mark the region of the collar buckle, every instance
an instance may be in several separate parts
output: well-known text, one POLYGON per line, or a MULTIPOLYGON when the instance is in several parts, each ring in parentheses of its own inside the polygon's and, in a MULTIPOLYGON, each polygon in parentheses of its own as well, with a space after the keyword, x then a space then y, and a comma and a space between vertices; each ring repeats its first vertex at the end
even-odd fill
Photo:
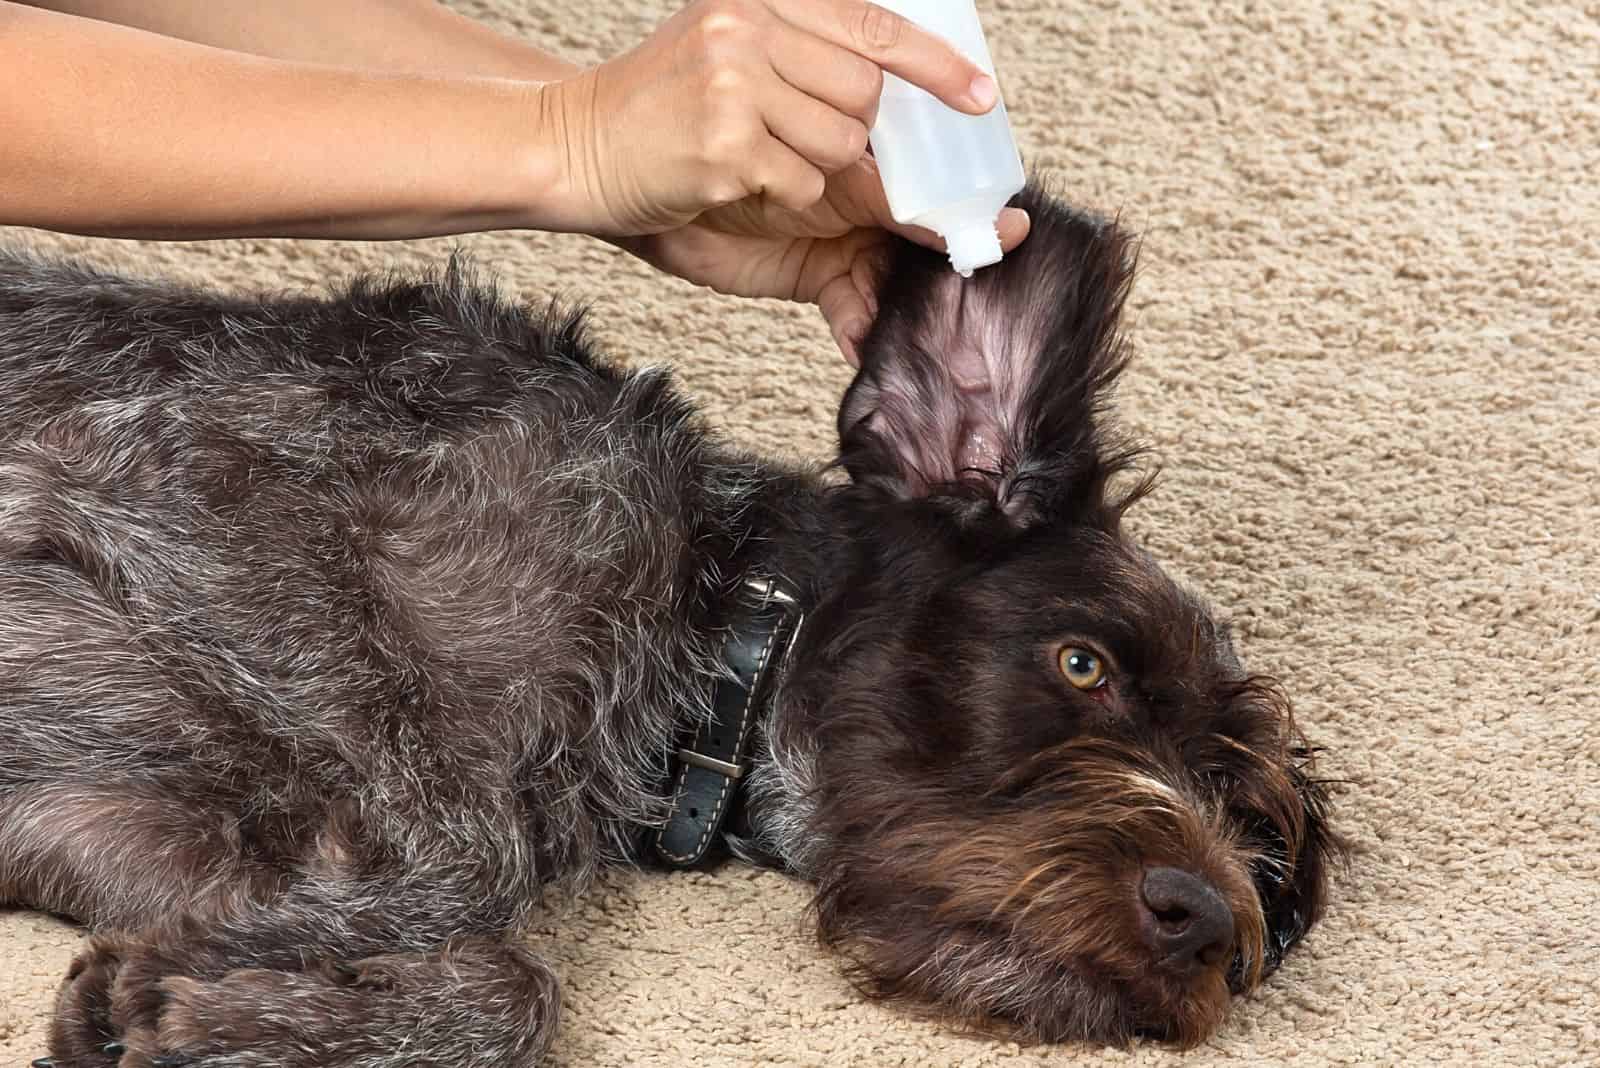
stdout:
POLYGON ((684 748, 679 748, 676 752, 677 759, 683 763, 708 770, 736 780, 742 778, 747 769, 743 765, 731 763, 684 748))
POLYGON ((659 862, 674 868, 698 868, 721 841, 721 832, 741 799, 740 785, 749 770, 748 749, 753 729, 771 702, 782 667, 796 642, 804 616, 797 597, 770 577, 748 577, 740 586, 753 602, 734 620, 723 647, 723 660, 729 671, 715 686, 710 719, 699 721, 677 746, 670 775, 672 807, 665 823, 648 836, 649 850, 659 862))

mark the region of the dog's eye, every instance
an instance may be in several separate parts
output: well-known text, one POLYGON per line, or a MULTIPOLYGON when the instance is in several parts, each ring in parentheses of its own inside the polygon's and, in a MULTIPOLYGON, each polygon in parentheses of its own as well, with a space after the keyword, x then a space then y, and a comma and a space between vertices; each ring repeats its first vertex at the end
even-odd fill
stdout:
POLYGON ((1059 656, 1060 669, 1070 684, 1081 690, 1092 690, 1104 685, 1106 678, 1105 664, 1100 657, 1080 647, 1069 646, 1063 649, 1059 656))

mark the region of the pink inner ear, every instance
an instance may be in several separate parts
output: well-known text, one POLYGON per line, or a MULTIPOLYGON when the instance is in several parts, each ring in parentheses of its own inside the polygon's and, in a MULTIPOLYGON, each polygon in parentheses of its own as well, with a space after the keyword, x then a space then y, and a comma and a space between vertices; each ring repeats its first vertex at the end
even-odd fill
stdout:
POLYGON ((952 367, 955 390, 952 402, 958 413, 959 427, 953 461, 956 472, 985 471, 1000 471, 1002 462, 1001 441, 994 410, 994 397, 981 356, 973 350, 957 357, 956 365, 952 367))
POLYGON ((1046 329, 1044 308, 1020 299, 1025 294, 1009 293, 989 280, 964 280, 952 275, 940 281, 935 300, 940 312, 925 323, 924 350, 941 357, 953 388, 942 400, 955 409, 949 422, 958 428, 956 435, 948 440, 952 475, 968 479, 981 471, 988 482, 1004 477, 1016 459, 1020 444, 1015 437, 1030 374, 1042 354, 1039 350, 1046 329))
POLYGON ((862 370, 839 412, 845 463, 855 477, 904 496, 921 496, 957 482, 982 492, 1021 522, 1030 522, 1074 493, 1073 504, 1103 494, 1106 472, 1129 465, 1126 449, 1103 459, 1098 402, 1115 379, 1124 358, 1118 325, 1133 267, 1128 240, 1113 224, 1071 212, 1051 199, 1035 199, 1031 208, 1035 221, 1029 240, 999 263, 965 279, 927 259, 908 259, 880 296, 879 314, 863 348, 862 370))
POLYGON ((1010 483, 1020 474, 1039 485, 1039 451, 1044 441, 1092 441, 1090 392, 1097 387, 1094 371, 1107 357, 1101 341, 1115 326, 1124 271, 1120 243, 1099 243, 1105 233, 1097 228, 1092 233, 1053 235, 1003 263, 965 279, 948 270, 913 275, 919 287, 891 287, 865 354, 864 379, 841 418, 864 418, 881 463, 898 474, 898 490, 919 496, 960 481, 979 487, 1007 508, 1024 509, 1036 494, 1014 495, 1010 483), (1096 262, 1103 253, 1115 263, 1096 262))
POLYGON ((998 495, 1022 448, 1016 439, 1029 379, 1042 355, 1040 351, 1047 329, 1048 304, 1028 299, 1029 292, 1015 292, 1015 276, 1007 286, 985 275, 967 281, 950 272, 933 283, 922 314, 905 333, 885 341, 893 347, 893 358, 884 362, 877 405, 869 424, 898 458, 910 493, 924 493, 937 484, 968 480, 986 485, 998 495))

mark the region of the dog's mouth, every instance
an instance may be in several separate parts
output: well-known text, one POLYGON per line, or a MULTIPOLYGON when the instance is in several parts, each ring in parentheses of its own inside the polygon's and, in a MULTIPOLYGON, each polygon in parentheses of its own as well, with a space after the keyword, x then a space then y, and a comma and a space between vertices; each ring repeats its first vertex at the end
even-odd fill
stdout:
POLYGON ((1251 992, 1299 935, 1285 922, 1303 874, 1295 868, 1295 829, 1204 789, 1131 743, 1086 736, 1051 749, 997 777, 976 815, 968 808, 937 823, 947 842, 927 833, 928 810, 891 796, 873 810, 872 832, 849 835, 848 862, 820 881, 817 913, 825 943, 846 950, 861 986, 873 996, 902 998, 1019 1026, 1032 1040, 1126 1042, 1136 1035, 1184 1047, 1203 1041, 1219 1027, 1237 996, 1251 992))

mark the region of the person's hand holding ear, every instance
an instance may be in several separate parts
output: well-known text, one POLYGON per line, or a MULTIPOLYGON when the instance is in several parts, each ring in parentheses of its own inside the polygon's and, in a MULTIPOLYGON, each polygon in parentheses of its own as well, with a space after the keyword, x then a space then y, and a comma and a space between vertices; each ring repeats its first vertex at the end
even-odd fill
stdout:
MULTIPOLYGON (((857 347, 877 311, 876 294, 884 248, 894 232, 934 249, 943 249, 943 242, 934 232, 894 222, 872 158, 868 156, 829 176, 822 199, 798 213, 753 196, 703 213, 689 224, 665 233, 619 242, 646 261, 687 280, 731 295, 776 298, 817 304, 841 352, 852 365, 859 363, 857 347)), ((1026 237, 1030 225, 1026 212, 1007 207, 997 222, 1003 248, 1009 251, 1026 237)))
MULTIPOLYGON (((582 216, 573 227, 611 239, 662 269, 723 293, 816 302, 848 359, 873 309, 875 255, 893 230, 937 249, 937 236, 894 223, 866 146, 886 70, 918 85, 958 110, 979 115, 995 104, 998 89, 984 72, 942 41, 888 10, 860 0, 698 0, 667 21, 636 49, 550 87, 546 115, 569 148, 563 193, 582 216)), ((1013 248, 1027 233, 1026 215, 1010 209, 999 220, 1003 248, 1013 248)))

